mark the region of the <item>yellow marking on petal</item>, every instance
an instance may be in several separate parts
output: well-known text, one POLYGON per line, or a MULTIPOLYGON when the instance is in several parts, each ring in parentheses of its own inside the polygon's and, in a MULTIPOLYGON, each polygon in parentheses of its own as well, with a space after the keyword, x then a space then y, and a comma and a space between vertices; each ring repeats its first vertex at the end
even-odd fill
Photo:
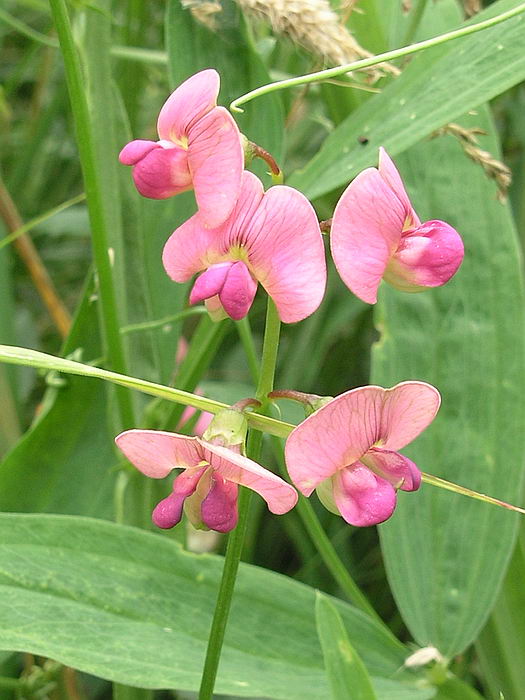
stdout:
POLYGON ((186 150, 188 150, 188 139, 185 135, 179 138, 177 137, 172 133, 170 133, 170 140, 176 145, 186 150))
POLYGON ((228 255, 228 259, 237 261, 241 261, 245 263, 250 268, 249 264, 248 251, 241 245, 235 245, 229 248, 228 255))

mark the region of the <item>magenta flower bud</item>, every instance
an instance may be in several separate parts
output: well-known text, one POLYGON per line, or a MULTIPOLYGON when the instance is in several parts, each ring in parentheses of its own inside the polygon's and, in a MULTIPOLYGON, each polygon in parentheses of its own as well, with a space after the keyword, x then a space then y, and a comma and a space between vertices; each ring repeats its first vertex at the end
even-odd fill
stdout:
POLYGON ((409 292, 415 292, 445 284, 455 273, 463 260, 464 252, 463 242, 457 231, 445 222, 435 220, 421 223, 411 204, 396 167, 384 149, 380 147, 379 168, 368 168, 358 175, 343 193, 335 209, 331 227, 330 240, 333 259, 340 276, 353 293, 367 303, 376 303, 379 283, 384 279, 397 289, 409 292))
POLYGON ((440 393, 432 386, 423 382, 407 381, 386 390, 377 386, 367 386, 348 391, 325 404, 292 431, 287 441, 285 451, 286 461, 291 480, 305 496, 310 496, 315 488, 323 505, 356 527, 378 524, 391 516, 396 506, 396 490, 413 491, 420 487, 421 473, 416 465, 398 451, 418 436, 434 419, 440 404, 440 393))
POLYGON ((227 315, 234 320, 240 320, 246 316, 251 306, 257 290, 257 282, 252 276, 245 264, 241 260, 236 262, 220 263, 213 265, 198 277, 190 294, 189 302, 192 304, 218 296, 221 306, 227 315))
POLYGON ((408 230, 403 233, 398 249, 389 261, 384 274, 383 279, 400 291, 411 292, 421 291, 429 287, 440 286, 446 283, 456 272, 463 259, 464 251, 462 240, 455 230, 447 223, 437 220, 433 220, 424 223, 412 230, 408 230))

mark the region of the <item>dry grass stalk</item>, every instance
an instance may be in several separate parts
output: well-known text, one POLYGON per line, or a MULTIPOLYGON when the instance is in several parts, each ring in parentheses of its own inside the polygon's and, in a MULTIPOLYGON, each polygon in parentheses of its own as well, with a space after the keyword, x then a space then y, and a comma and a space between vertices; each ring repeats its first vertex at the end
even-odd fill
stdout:
POLYGON ((454 123, 450 123, 434 132, 433 136, 439 136, 444 134, 448 134, 452 135, 458 139, 466 155, 481 166, 489 178, 495 180, 498 188, 498 200, 505 203, 507 196, 507 190, 511 183, 512 175, 510 169, 503 163, 495 158, 488 152, 479 147, 478 135, 484 135, 486 132, 479 128, 474 128, 468 129, 454 123))
POLYGON ((481 0, 463 0, 464 9, 467 17, 470 17, 478 13, 482 8, 481 4, 481 0))
POLYGON ((363 14, 363 10, 357 7, 356 7, 359 0, 341 0, 338 10, 340 17, 340 22, 345 26, 351 14, 355 11, 356 13, 363 14))
MULTIPOLYGON (((237 0, 238 4, 247 14, 269 22, 276 34, 288 36, 293 41, 332 65, 340 65, 373 55, 360 46, 332 9, 328 0, 237 0)), ((386 72, 398 74, 398 70, 387 63, 369 68, 366 72, 371 80, 376 80, 386 72)))
POLYGON ((189 9, 195 19, 210 29, 213 30, 217 28, 217 14, 223 10, 219 0, 181 0, 181 4, 184 9, 189 9))
MULTIPOLYGON (((329 0, 236 0, 240 7, 247 15, 269 22, 275 34, 286 36, 315 55, 319 56, 327 63, 334 66, 349 63, 362 58, 370 57, 372 54, 361 47, 331 8, 329 0)), ((196 19, 211 28, 216 28, 218 13, 222 10, 220 0, 181 0, 183 7, 189 9, 196 19)), ((400 71, 395 67, 385 63, 366 69, 368 79, 373 82, 386 73, 398 75, 400 71)))
MULTIPOLYGON (((28 270, 33 282, 57 329, 62 338, 67 338, 71 325, 71 318, 65 306, 59 296, 53 282, 38 253, 27 231, 14 240, 13 245, 28 270)), ((1 177, 0 178, 0 218, 5 224, 8 231, 14 232, 23 227, 23 222, 16 206, 1 177)))

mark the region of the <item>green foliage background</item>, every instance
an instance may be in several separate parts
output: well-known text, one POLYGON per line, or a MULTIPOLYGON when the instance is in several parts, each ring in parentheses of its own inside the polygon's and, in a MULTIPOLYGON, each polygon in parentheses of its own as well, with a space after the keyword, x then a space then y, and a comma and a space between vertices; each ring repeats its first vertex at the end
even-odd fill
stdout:
MULTIPOLYGON (((276 92, 246 105, 238 125, 283 164, 287 181, 313 200, 320 218, 329 218, 342 188, 363 168, 375 165, 380 144, 394 156, 420 218, 446 219, 463 234, 467 257, 457 276, 444 288, 407 296, 384 286, 374 310, 352 296, 331 269, 323 307, 303 323, 283 329, 276 386, 333 395, 368 382, 389 386, 406 379, 426 380, 438 386, 444 401, 437 421, 406 452, 425 471, 517 504, 522 501, 525 386, 522 245, 525 216, 524 176, 525 20, 523 14, 491 29, 411 57, 397 79, 387 74, 371 90, 362 75, 342 79, 363 89, 326 83, 304 90, 276 92), (506 203, 498 200, 496 183, 465 154, 456 138, 433 133, 451 121, 482 131, 480 148, 511 165, 515 177, 506 203)), ((62 665, 50 671, 52 690, 46 690, 45 662, 38 660, 34 686, 29 686, 31 653, 80 670, 75 684, 83 698, 153 698, 197 690, 221 564, 222 539, 213 543, 214 554, 189 554, 184 526, 169 533, 148 532, 150 507, 168 490, 168 484, 153 484, 122 462, 112 443, 120 427, 176 428, 181 408, 125 389, 133 424, 123 425, 114 388, 96 380, 0 364, 0 510, 0 662, 0 699, 20 697, 22 677, 24 697, 72 698, 62 665)), ((234 697, 439 700, 524 697, 523 528, 514 514, 425 485, 420 494, 401 494, 394 518, 375 529, 357 530, 313 504, 336 551, 386 625, 351 607, 323 564, 296 511, 275 519, 255 501, 216 691, 234 697), (435 646, 447 661, 406 670, 403 662, 418 647, 435 646)), ((213 28, 203 26, 182 2, 150 3, 139 0, 80 0, 69 4, 87 104, 95 176, 101 187, 100 211, 115 262, 111 270, 118 324, 113 331, 123 344, 125 373, 191 391, 198 385, 209 397, 230 403, 253 393, 253 379, 235 323, 216 325, 200 315, 172 319, 186 308, 187 288, 168 281, 159 259, 169 233, 195 211, 191 193, 164 202, 140 199, 116 156, 130 138, 155 138, 156 114, 171 89, 197 70, 214 66, 221 74, 222 105, 264 82, 315 70, 323 59, 243 13, 233 0, 223 0, 213 28), (179 339, 190 341, 185 361, 176 366, 179 339), (130 326, 159 320, 140 331, 130 326)), ((48 2, 41 0, 7 0, 0 10, 0 66, 1 180, 26 223, 85 190, 78 155, 78 103, 70 102, 48 2)), ((92 198, 33 225, 30 234, 74 321, 68 337, 61 340, 12 244, 0 246, 0 343, 27 347, 101 366, 111 365, 99 280, 94 278, 90 242, 101 234, 87 216, 92 198)), ((464 22, 462 2, 414 0, 408 13, 399 0, 361 0, 346 22, 360 44, 376 53, 455 28, 464 22)), ((249 317, 257 352, 264 327, 264 300, 260 294, 249 317)), ((467 22, 476 22, 519 5, 515 0, 496 0, 467 22)), ((264 443, 264 465, 275 470, 282 456, 274 438, 264 443)), ((299 422, 299 412, 283 405, 283 421, 299 422)), ((1 206, 0 235, 10 232, 1 206)), ((270 184, 262 166, 254 168, 270 184)))

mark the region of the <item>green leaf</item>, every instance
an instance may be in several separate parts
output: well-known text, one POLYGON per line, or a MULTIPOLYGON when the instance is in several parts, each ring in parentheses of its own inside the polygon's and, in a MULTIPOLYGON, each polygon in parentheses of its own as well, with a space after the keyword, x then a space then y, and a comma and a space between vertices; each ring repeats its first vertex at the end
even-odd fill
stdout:
MULTIPOLYGON (((377 164, 378 146, 384 146, 392 156, 402 152, 445 124, 523 80, 525 76, 525 52, 521 49, 525 41, 525 18, 521 15, 489 29, 431 50, 413 60, 400 77, 395 80, 380 94, 370 99, 332 132, 319 152, 304 169, 290 178, 290 183, 311 198, 315 198, 346 184, 365 167, 377 164), (366 144, 359 142, 360 135, 368 140, 366 144)), ((500 0, 474 18, 475 23, 517 6, 516 0, 500 0)))
POLYGON ((496 605, 488 622, 476 643, 480 666, 492 697, 498 700, 500 690, 508 700, 520 697, 525 685, 525 669, 523 663, 525 652, 525 622, 523 616, 525 601, 525 592, 523 588, 525 577, 525 532, 523 526, 496 605))
MULTIPOLYGON (((26 651, 52 658, 102 678, 146 688, 198 689, 211 618, 222 567, 222 557, 186 553, 167 537, 101 521, 65 516, 2 514, 0 518, 0 648, 26 651)), ((315 594, 312 589, 281 575, 241 563, 216 689, 218 693, 247 697, 260 696, 285 700, 318 700, 329 695, 314 619, 315 594)), ((351 642, 371 673, 381 678, 377 690, 381 699, 424 700, 432 696, 432 689, 419 690, 413 685, 414 676, 401 669, 407 650, 383 631, 381 626, 347 604, 334 600, 351 642), (395 674, 399 684, 389 680, 395 674)))
POLYGON ((434 696, 434 700, 483 700, 483 697, 473 688, 460 680, 456 678, 451 678, 446 680, 443 684, 439 685, 437 694, 434 696))
MULTIPOLYGON (((118 385, 138 390, 144 393, 163 399, 170 400, 185 405, 189 405, 198 409, 216 413, 227 405, 183 391, 159 384, 102 369, 98 367, 24 348, 0 345, 0 361, 15 364, 34 367, 58 372, 102 379, 118 385)), ((286 437, 292 430, 293 426, 259 414, 249 413, 246 418, 251 426, 280 437, 286 437)))
POLYGON ((323 653, 326 672, 329 682, 333 700, 376 700, 377 696, 374 691, 367 669, 351 644, 339 613, 328 597, 317 591, 316 598, 316 614, 317 630, 323 653))
MULTIPOLYGON (((372 382, 387 386, 406 379, 425 380, 437 386, 444 401, 435 422, 405 452, 425 471, 510 502, 520 503, 523 478, 523 426, 525 419, 525 393, 523 292, 516 235, 509 208, 496 200, 496 188, 479 166, 466 158, 457 142, 449 136, 419 145, 398 162, 416 209, 423 220, 436 218, 448 221, 459 230, 465 241, 466 257, 457 275, 445 287, 418 294, 404 294, 384 285, 375 320, 381 337, 373 352, 372 382)), ((389 580, 401 613, 419 645, 437 647, 444 656, 452 657, 472 642, 487 619, 512 552, 518 519, 511 513, 424 485, 419 494, 400 494, 398 509, 392 520, 379 528, 389 580)), ((483 146, 497 157, 498 145, 486 108, 460 122, 467 127, 479 126, 489 132, 483 146)))
MULTIPOLYGON (((44 396, 38 419, 0 465, 0 511, 45 511, 109 517, 112 511, 112 495, 115 473, 111 471, 117 460, 106 418, 107 395, 105 387, 97 382, 88 382, 76 377, 61 377, 57 374, 48 376, 49 386, 44 396)), ((87 361, 100 355, 100 347, 96 304, 92 302, 93 284, 88 284, 70 334, 63 348, 64 354, 79 353, 87 361)))

